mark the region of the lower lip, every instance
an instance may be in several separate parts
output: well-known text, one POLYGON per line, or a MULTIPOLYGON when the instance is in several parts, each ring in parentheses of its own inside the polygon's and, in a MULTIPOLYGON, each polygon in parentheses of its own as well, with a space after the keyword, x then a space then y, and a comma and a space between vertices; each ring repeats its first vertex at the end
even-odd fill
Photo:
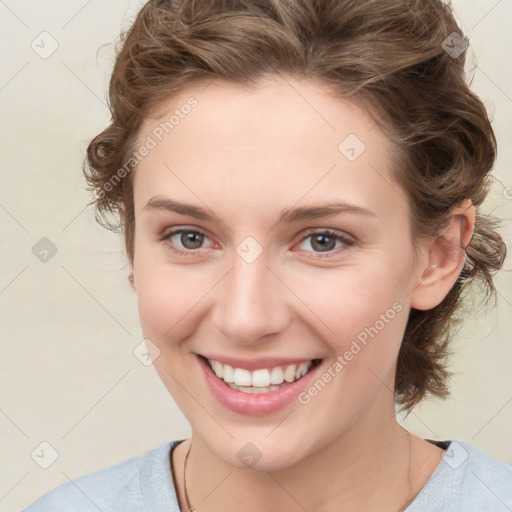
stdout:
POLYGON ((254 394, 246 393, 232 389, 221 379, 216 376, 205 359, 198 356, 199 361, 204 373, 207 382, 212 393, 221 404, 228 409, 235 412, 251 416, 260 416, 273 413, 281 409, 296 399, 299 394, 305 390, 318 372, 321 364, 316 366, 300 379, 278 390, 265 393, 254 394))

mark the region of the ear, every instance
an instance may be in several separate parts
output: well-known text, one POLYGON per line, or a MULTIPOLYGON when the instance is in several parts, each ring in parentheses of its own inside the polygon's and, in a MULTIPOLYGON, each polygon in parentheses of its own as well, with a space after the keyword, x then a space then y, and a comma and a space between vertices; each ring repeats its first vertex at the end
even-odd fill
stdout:
MULTIPOLYGON (((134 274, 134 268, 133 261, 129 262, 130 269, 130 273, 128 277, 129 283, 132 288, 136 293, 136 288, 134 274)), ((120 219, 121 226, 125 226, 125 212, 123 208, 118 206, 118 210, 120 219)))
POLYGON ((130 264, 130 273, 128 277, 128 278, 130 285, 135 293, 136 291, 135 279, 134 277, 133 266, 134 265, 130 264))
POLYGON ((419 270, 420 276, 419 281, 411 295, 411 307, 421 310, 431 309, 439 305, 454 285, 462 270, 466 260, 466 248, 473 236, 475 221, 475 207, 469 199, 452 208, 441 229, 441 234, 425 244, 427 257, 422 259, 419 270))

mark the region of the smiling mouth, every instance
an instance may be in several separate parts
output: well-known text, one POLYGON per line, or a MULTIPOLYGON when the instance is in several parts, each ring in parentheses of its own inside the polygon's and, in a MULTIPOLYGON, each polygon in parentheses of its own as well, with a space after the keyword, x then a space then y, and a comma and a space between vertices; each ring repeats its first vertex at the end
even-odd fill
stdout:
POLYGON ((256 394, 276 391, 290 385, 299 380, 321 363, 322 359, 314 359, 295 364, 280 365, 267 368, 258 369, 251 371, 244 368, 235 367, 207 358, 203 356, 199 356, 205 361, 213 373, 229 387, 235 390, 243 392, 256 394))

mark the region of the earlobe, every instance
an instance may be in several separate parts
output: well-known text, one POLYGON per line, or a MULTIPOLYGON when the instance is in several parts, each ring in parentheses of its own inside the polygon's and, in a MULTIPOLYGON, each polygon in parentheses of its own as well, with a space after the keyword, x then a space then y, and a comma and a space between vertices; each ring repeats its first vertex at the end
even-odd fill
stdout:
POLYGON ((466 259, 466 248, 471 240, 474 231, 475 217, 475 209, 470 200, 465 200, 460 205, 453 208, 447 218, 439 236, 431 241, 428 245, 428 257, 422 261, 423 268, 417 269, 422 272, 419 281, 411 295, 411 307, 421 310, 431 309, 440 304, 457 280, 464 266, 466 259))
POLYGON ((133 271, 129 274, 128 278, 130 285, 134 291, 136 291, 134 275, 133 271))

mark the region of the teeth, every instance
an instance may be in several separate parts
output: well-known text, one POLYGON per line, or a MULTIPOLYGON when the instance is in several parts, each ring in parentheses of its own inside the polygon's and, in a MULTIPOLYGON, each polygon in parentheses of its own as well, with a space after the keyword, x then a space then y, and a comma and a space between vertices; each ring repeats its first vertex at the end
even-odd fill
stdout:
POLYGON ((247 393, 252 394, 256 394, 265 393, 269 392, 269 387, 262 387, 258 388, 254 387, 249 387, 243 388, 241 387, 237 390, 247 393))
POLYGON ((223 378, 223 366, 220 362, 214 361, 213 360, 213 364, 212 368, 217 376, 217 377, 222 378, 223 378))
POLYGON ((290 384, 286 383, 279 386, 275 385, 272 385, 268 387, 263 387, 259 388, 255 387, 251 387, 237 386, 233 384, 228 384, 228 386, 235 390, 250 394, 258 394, 276 391, 277 390, 290 384))
POLYGON ((274 367, 271 372, 270 375, 270 383, 276 385, 281 384, 284 380, 283 371, 281 367, 274 367))
POLYGON ((248 393, 259 393, 277 390, 282 383, 292 383, 299 379, 307 373, 313 364, 312 361, 305 362, 298 365, 289 365, 283 368, 279 366, 269 369, 259 369, 252 372, 246 369, 240 368, 233 368, 232 366, 208 359, 208 363, 216 375, 227 383, 234 389, 248 393), (238 389, 241 385, 245 389, 238 389))
MULTIPOLYGON (((232 366, 225 364, 227 365, 223 365, 223 374, 222 379, 227 383, 233 383, 234 381, 234 370, 232 366)), ((220 362, 219 364, 222 366, 220 362)))
POLYGON ((270 384, 270 374, 269 370, 265 369, 260 369, 252 372, 251 386, 256 387, 268 387, 270 384))
POLYGON ((234 383, 239 386, 251 386, 251 372, 248 370, 239 368, 235 368, 234 371, 234 383))
POLYGON ((295 380, 295 365, 289 365, 286 369, 284 373, 284 380, 291 383, 292 382, 295 380))

